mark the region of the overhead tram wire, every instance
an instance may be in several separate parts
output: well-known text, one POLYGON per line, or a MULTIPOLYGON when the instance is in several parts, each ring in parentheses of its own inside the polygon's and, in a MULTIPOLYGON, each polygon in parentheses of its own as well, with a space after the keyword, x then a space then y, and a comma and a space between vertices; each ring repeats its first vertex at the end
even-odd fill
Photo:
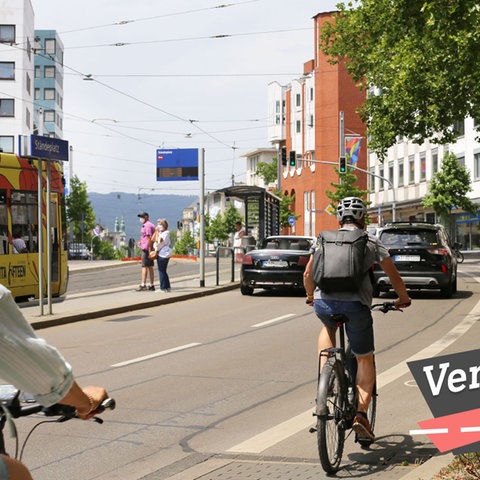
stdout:
POLYGON ((247 0, 245 1, 227 4, 222 4, 211 7, 209 7, 172 13, 159 15, 130 20, 123 20, 107 24, 100 25, 87 27, 79 29, 75 29, 66 31, 59 33, 62 35, 70 33, 85 31, 110 27, 127 25, 133 23, 155 20, 155 19, 164 18, 175 16, 185 15, 204 11, 213 10, 246 4, 251 3, 255 3, 262 0, 247 0))

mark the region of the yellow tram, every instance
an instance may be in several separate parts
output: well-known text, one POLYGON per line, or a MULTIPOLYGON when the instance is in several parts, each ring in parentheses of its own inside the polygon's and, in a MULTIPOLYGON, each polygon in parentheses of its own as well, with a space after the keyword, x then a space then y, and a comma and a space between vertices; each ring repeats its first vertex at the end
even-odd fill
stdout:
POLYGON ((51 291, 53 296, 59 296, 65 293, 68 281, 64 185, 63 170, 60 162, 53 161, 43 162, 42 177, 42 218, 40 230, 38 223, 38 161, 21 158, 15 155, 0 152, 0 283, 10 290, 17 301, 39 296, 39 262, 42 261, 44 296, 47 288, 47 246, 49 241, 51 249, 51 291), (46 229, 46 213, 47 203, 45 186, 47 169, 50 169, 50 198, 48 203, 50 210, 50 231, 48 235, 46 229), (40 260, 38 251, 38 232, 42 235, 43 253, 40 260), (14 248, 20 244, 25 248, 14 248))

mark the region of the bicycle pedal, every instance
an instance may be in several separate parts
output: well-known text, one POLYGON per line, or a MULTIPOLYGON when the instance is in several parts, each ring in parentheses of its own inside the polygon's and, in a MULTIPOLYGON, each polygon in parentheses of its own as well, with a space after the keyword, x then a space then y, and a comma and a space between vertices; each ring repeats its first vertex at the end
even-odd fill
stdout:
POLYGON ((315 427, 310 427, 309 429, 309 433, 315 433, 317 432, 317 428, 315 427))

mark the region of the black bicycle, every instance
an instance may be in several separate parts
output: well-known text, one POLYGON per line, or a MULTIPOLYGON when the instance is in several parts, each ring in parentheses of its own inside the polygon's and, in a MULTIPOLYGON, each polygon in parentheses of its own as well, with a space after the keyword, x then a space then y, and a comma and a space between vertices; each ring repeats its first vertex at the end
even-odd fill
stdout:
POLYGON ((462 248, 462 243, 456 242, 454 244, 454 253, 458 263, 463 263, 464 261, 464 255, 461 251, 460 249, 462 248))
MULTIPOLYGON (((341 462, 344 446, 346 432, 352 428, 357 409, 358 396, 356 388, 356 377, 357 363, 349 345, 346 346, 344 323, 349 320, 345 315, 341 314, 331 317, 338 325, 339 339, 338 346, 321 351, 319 355, 327 358, 320 375, 320 357, 317 388, 316 409, 314 413, 317 419, 316 428, 310 429, 317 432, 317 441, 320 460, 323 469, 330 474, 337 472, 341 462)), ((377 400, 376 382, 367 414, 372 430, 375 424, 377 400)), ((377 309, 385 313, 391 310, 397 310, 392 302, 372 305, 372 310, 377 309)), ((363 448, 368 448, 373 442, 369 440, 355 438, 363 448)))
MULTIPOLYGON (((9 425, 15 439, 15 451, 12 458, 22 461, 23 453, 28 440, 35 429, 42 424, 56 422, 61 423, 76 418, 76 412, 75 408, 67 405, 56 404, 50 407, 44 407, 36 402, 29 394, 22 393, 12 385, 0 385, 0 453, 7 455, 3 432, 5 425, 9 425), (41 414, 41 419, 29 432, 20 449, 19 441, 15 426, 14 419, 21 417, 28 416, 34 414, 41 414), (51 418, 47 420, 43 419, 45 417, 51 418)), ((100 413, 107 409, 114 410, 116 405, 114 398, 108 398, 97 408, 96 413, 100 413)), ((100 424, 104 422, 100 417, 93 417, 94 421, 100 424)))

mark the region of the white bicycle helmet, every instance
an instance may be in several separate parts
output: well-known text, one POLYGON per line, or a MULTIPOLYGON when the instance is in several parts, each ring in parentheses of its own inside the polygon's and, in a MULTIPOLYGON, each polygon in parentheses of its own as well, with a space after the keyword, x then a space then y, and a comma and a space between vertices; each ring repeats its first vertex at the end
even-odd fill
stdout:
POLYGON ((346 197, 340 201, 337 207, 337 218, 342 224, 348 216, 355 221, 362 221, 366 215, 367 209, 364 203, 361 198, 355 197, 346 197))

